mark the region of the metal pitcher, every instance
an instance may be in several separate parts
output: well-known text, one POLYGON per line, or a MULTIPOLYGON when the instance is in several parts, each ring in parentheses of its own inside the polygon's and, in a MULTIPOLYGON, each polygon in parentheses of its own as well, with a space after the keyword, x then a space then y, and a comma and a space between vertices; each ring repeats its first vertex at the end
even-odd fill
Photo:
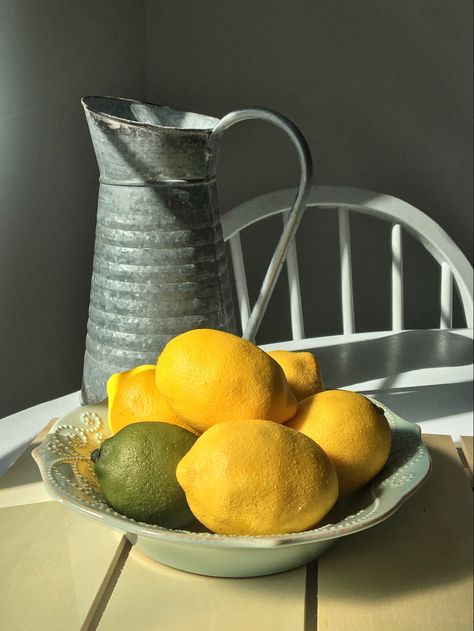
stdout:
POLYGON ((111 374, 143 364, 154 363, 166 343, 175 335, 194 328, 214 328, 235 332, 236 328, 230 278, 222 235, 215 177, 219 147, 223 131, 241 119, 262 118, 284 129, 296 145, 302 170, 300 185, 293 208, 263 282, 261 291, 243 335, 248 339, 252 339, 263 315, 283 263, 287 248, 300 220, 311 183, 311 155, 303 136, 293 124, 280 114, 259 108, 232 112, 221 119, 127 99, 88 95, 82 101, 100 171, 96 235, 82 386, 82 403, 94 403, 106 398, 106 383, 111 374))

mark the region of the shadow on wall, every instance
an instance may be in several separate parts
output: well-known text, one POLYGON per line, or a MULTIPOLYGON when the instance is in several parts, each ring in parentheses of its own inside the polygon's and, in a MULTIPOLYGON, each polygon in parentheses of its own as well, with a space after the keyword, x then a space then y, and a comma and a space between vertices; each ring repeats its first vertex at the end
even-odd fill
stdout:
POLYGON ((46 0, 40 3, 22 1, 0 3, 0 194, 0 288, 3 304, 0 313, 1 382, 0 417, 79 388, 82 371, 97 202, 98 175, 96 163, 80 101, 85 94, 111 92, 138 98, 145 96, 144 2, 137 3, 133 12, 128 11, 129 5, 122 0, 83 5, 69 4, 66 11, 59 11, 57 2, 46 0))
MULTIPOLYGON (((346 185, 388 193, 415 205, 440 224, 472 259, 472 3, 464 0, 455 6, 439 0, 401 0, 378 3, 365 0, 352 5, 322 0, 312 3, 296 0, 289 11, 285 3, 272 3, 270 18, 266 3, 240 2, 238 14, 227 4, 204 0, 181 9, 179 3, 148 1, 148 98, 153 101, 220 116, 235 108, 256 105, 273 108, 290 117, 306 135, 315 160, 314 184, 346 185)), ((297 185, 297 158, 280 132, 255 122, 227 132, 217 175, 223 211, 263 193, 297 185)), ((378 262, 385 234, 383 227, 359 219, 353 226, 354 269, 361 299, 357 307, 358 330, 381 329, 387 317, 382 304, 384 288, 390 277, 385 261, 378 262)), ((309 335, 337 333, 338 320, 325 304, 338 282, 338 267, 330 264, 337 241, 326 239, 326 229, 305 232, 303 223, 299 233, 299 250, 301 264, 318 256, 318 262, 306 274, 319 290, 307 299, 309 335)), ((406 239, 407 267, 406 291, 407 327, 436 326, 432 315, 437 293, 437 278, 432 276, 431 262, 406 239)), ((257 286, 269 259, 257 256, 270 236, 268 227, 261 225, 249 237, 257 254, 250 258, 247 269, 249 280, 257 286)), ((287 338, 289 328, 268 316, 261 325, 261 343, 287 338)), ((270 308, 280 316, 286 308, 285 295, 278 289, 270 308)))

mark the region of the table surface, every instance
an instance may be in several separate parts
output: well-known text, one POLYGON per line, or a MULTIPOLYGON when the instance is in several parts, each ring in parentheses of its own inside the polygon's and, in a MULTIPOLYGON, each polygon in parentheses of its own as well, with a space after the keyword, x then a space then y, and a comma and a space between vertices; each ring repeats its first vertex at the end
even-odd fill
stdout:
POLYGON ((298 569, 272 576, 242 579, 223 579, 191 575, 146 559, 121 534, 65 508, 47 496, 30 450, 43 439, 46 430, 35 436, 51 420, 78 406, 77 392, 0 420, 0 519, 0 628, 7 631, 100 630, 240 630, 253 629, 278 631, 399 629, 472 630, 472 462, 473 458, 472 393, 472 331, 429 331, 336 336, 270 345, 263 348, 310 349, 318 356, 326 386, 357 390, 374 396, 402 417, 420 425, 434 465, 426 484, 392 516, 374 528, 343 538, 316 561, 298 569))

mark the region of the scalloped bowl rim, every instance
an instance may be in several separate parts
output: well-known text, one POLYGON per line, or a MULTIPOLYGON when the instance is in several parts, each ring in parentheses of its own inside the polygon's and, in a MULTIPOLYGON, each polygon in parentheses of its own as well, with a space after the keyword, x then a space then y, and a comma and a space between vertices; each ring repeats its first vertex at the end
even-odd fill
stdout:
MULTIPOLYGON (((371 396, 372 401, 383 408, 393 431, 409 433, 417 438, 418 446, 422 451, 422 464, 416 476, 399 491, 391 494, 381 488, 379 480, 383 470, 368 484, 374 503, 373 516, 344 525, 339 522, 331 523, 298 533, 275 535, 241 536, 217 534, 205 532, 192 532, 181 529, 175 530, 139 522, 118 513, 111 508, 106 511, 100 508, 89 506, 85 503, 67 496, 58 485, 53 483, 49 477, 45 460, 49 441, 59 427, 66 425, 80 426, 77 420, 87 411, 106 416, 107 404, 89 405, 74 409, 57 420, 42 443, 32 451, 32 455, 38 466, 44 483, 50 496, 70 508, 82 514, 128 534, 133 534, 157 540, 196 545, 212 545, 212 547, 239 548, 271 548, 328 541, 365 530, 383 521, 395 513, 406 500, 419 489, 431 472, 431 458, 421 438, 421 427, 403 419, 371 396)), ((358 517, 356 513, 345 518, 358 517)))

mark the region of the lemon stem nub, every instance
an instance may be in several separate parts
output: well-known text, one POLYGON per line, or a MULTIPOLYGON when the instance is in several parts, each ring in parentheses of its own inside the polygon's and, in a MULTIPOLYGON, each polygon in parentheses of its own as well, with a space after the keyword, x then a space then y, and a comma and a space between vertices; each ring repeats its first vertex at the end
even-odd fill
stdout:
POLYGON ((95 463, 99 459, 101 451, 99 447, 98 449, 93 450, 90 456, 92 461, 95 463))

